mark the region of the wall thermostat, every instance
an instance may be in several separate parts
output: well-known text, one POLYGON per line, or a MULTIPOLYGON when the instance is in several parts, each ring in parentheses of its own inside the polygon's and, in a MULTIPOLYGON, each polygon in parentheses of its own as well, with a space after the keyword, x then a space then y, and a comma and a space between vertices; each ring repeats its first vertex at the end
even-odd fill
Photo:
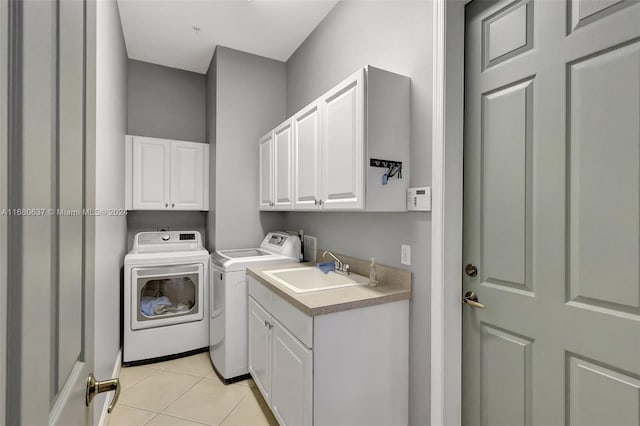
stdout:
POLYGON ((416 187, 412 188, 407 188, 407 211, 431 211, 431 187, 416 187))

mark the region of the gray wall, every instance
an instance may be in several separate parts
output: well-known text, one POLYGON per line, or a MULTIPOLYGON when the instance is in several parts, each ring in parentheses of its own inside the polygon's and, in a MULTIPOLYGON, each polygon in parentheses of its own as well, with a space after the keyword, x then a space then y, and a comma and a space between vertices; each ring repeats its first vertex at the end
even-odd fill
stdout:
POLYGON ((207 140, 210 146, 210 165, 212 165, 212 171, 209 177, 209 195, 210 209, 207 215, 206 223, 207 235, 207 247, 211 249, 215 246, 215 213, 216 191, 216 175, 215 171, 216 159, 216 139, 217 89, 216 85, 217 69, 217 49, 213 55, 206 77, 207 92, 206 93, 206 128, 207 140))
POLYGON ((175 230, 195 230, 201 233, 202 238, 206 238, 206 213, 198 212, 166 211, 129 211, 127 217, 127 225, 128 229, 127 244, 129 250, 132 247, 135 234, 139 232, 148 231, 175 230))
POLYGON ((216 72, 215 107, 215 154, 216 158, 215 173, 215 249, 255 247, 261 242, 266 232, 283 228, 283 213, 259 213, 258 208, 258 139, 285 119, 285 63, 219 46, 216 50, 215 66, 209 69, 216 72))
MULTIPOLYGON (((95 205, 97 209, 124 209, 124 165, 125 157, 124 142, 127 120, 127 55, 116 0, 97 2, 96 9, 96 167, 95 205)), ((97 216, 95 220, 95 307, 94 312, 95 344, 94 354, 95 358, 94 373, 98 378, 107 378, 111 377, 120 347, 120 305, 121 271, 126 248, 126 220, 124 216, 97 216)), ((105 394, 96 397, 94 404, 94 417, 96 425, 106 400, 105 394)))
MULTIPOLYGON (((431 119, 430 115, 432 74, 432 5, 428 2, 385 2, 340 2, 307 39, 287 62, 287 116, 291 115, 360 67, 370 65, 412 77, 411 171, 410 186, 427 186, 431 184, 431 119)), ((410 423, 414 425, 429 424, 429 395, 430 255, 431 223, 430 213, 286 213, 286 229, 304 229, 306 234, 318 236, 318 246, 360 258, 374 257, 380 263, 412 270, 414 294, 411 303, 410 399, 410 423), (412 248, 412 267, 400 266, 400 244, 410 244, 412 248)))
MULTIPOLYGON (((135 60, 128 60, 128 119, 127 134, 199 142, 207 142, 206 131, 206 97, 207 83, 205 75, 135 60)), ((161 228, 171 230, 199 230, 206 239, 205 227, 206 213, 200 212, 167 212, 157 211, 149 212, 139 211, 129 213, 127 220, 127 232, 128 248, 130 248, 135 233, 143 231, 155 231, 161 228)))
POLYGON ((200 142, 206 142, 206 124, 205 120, 206 102, 206 79, 205 75, 129 59, 128 130, 129 134, 144 136, 200 142))

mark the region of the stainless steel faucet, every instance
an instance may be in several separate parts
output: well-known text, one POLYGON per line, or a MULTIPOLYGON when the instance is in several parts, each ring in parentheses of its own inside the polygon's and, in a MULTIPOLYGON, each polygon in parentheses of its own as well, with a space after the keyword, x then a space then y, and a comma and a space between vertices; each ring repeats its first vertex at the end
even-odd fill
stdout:
POLYGON ((323 253, 323 257, 330 256, 335 260, 336 264, 335 268, 335 272, 344 275, 348 275, 349 273, 349 265, 344 263, 331 252, 326 250, 323 253))

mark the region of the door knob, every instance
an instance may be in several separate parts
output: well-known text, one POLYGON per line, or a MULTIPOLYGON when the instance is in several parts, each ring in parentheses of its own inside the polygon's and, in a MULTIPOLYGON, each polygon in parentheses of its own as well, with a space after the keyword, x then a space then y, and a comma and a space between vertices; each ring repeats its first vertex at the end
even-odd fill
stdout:
POLYGON ((482 304, 478 302, 478 297, 476 293, 472 291, 467 291, 469 292, 466 292, 462 301, 463 302, 473 307, 481 309, 486 309, 485 305, 482 304))
POLYGON ((108 408, 108 413, 112 412, 118 400, 120 391, 120 383, 118 378, 101 381, 97 381, 92 373, 87 377, 86 397, 85 401, 87 406, 89 406, 95 396, 100 393, 106 392, 115 391, 113 399, 108 408))
POLYGON ((470 277, 476 277, 478 273, 478 269, 476 265, 472 264, 467 264, 465 268, 465 273, 470 277))

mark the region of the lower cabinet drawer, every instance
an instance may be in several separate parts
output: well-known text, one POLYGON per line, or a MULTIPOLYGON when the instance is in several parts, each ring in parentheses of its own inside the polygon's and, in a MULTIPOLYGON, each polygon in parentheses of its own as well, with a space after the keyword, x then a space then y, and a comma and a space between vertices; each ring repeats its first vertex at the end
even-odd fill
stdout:
POLYGON ((250 276, 248 278, 248 293, 252 297, 284 326, 290 332, 308 348, 312 348, 313 336, 313 318, 299 310, 280 296, 254 278, 250 276))
POLYGON ((248 294, 252 297, 266 309, 270 312, 271 308, 272 296, 273 292, 266 287, 257 280, 251 276, 248 276, 248 294))

